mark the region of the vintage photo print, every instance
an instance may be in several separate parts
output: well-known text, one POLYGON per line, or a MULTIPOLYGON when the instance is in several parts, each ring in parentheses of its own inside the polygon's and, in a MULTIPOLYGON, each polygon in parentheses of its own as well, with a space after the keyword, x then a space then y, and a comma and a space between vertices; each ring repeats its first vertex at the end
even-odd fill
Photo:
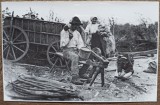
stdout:
POLYGON ((154 2, 118 1, 30 1, 24 2, 20 2, 2 2, 2 18, 1 22, 2 30, 2 42, 3 48, 2 52, 3 60, 3 83, 4 101, 15 101, 38 102, 147 102, 157 102, 158 59, 158 40, 159 36, 158 32, 159 26, 159 2, 154 2))

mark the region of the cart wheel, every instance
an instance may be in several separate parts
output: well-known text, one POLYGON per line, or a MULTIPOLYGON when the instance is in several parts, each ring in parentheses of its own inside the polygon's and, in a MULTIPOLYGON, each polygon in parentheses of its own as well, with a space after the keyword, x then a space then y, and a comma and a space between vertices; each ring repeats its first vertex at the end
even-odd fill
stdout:
POLYGON ((62 50, 60 48, 60 42, 58 41, 56 42, 54 42, 49 45, 47 51, 47 59, 50 64, 55 67, 66 67, 66 63, 63 57, 59 56, 57 53, 58 52, 62 52, 62 50))
POLYGON ((25 56, 29 48, 29 40, 27 35, 25 31, 21 28, 13 25, 12 28, 9 26, 4 26, 3 29, 3 58, 13 62, 19 61, 21 59, 25 56))

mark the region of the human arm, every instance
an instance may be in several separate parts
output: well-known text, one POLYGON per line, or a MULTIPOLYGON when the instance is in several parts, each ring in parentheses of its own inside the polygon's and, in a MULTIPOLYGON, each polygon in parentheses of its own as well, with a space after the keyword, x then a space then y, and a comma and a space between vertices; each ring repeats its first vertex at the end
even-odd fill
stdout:
POLYGON ((69 43, 70 42, 69 33, 68 31, 62 30, 60 34, 60 46, 61 48, 65 48, 69 43))
POLYGON ((87 34, 86 45, 89 46, 90 44, 90 43, 92 36, 91 34, 87 34))
POLYGON ((62 28, 66 31, 68 31, 70 29, 71 25, 72 24, 67 24, 62 28))
POLYGON ((91 25, 89 24, 88 24, 85 29, 85 33, 88 34, 90 34, 91 28, 90 30, 91 25))
POLYGON ((81 32, 82 33, 80 33, 85 44, 86 44, 86 33, 83 27, 81 26, 80 25, 81 32))
POLYGON ((85 44, 80 33, 78 32, 77 31, 78 36, 78 40, 77 38, 78 43, 77 44, 77 48, 79 49, 86 46, 85 45, 85 44))

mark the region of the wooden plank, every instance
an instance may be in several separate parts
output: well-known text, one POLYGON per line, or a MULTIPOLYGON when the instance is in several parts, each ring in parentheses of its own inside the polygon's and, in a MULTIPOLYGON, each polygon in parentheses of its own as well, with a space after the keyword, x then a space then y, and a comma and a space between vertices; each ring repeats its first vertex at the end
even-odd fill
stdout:
POLYGON ((153 49, 155 50, 142 51, 138 52, 119 52, 119 54, 130 54, 134 55, 147 54, 156 54, 157 53, 157 49, 153 49))
POLYGON ((33 25, 34 31, 34 43, 35 41, 35 26, 36 22, 34 22, 34 27, 33 25))
POLYGON ((22 26, 21 26, 23 30, 23 21, 23 19, 21 24, 22 26))
POLYGON ((45 35, 49 34, 47 35, 59 36, 60 38, 60 34, 49 33, 45 32, 38 32, 29 30, 25 30, 25 32, 30 32, 40 34, 47 34, 45 35))
POLYGON ((40 32, 39 36, 40 34, 39 42, 42 43, 42 34, 40 32))
MULTIPOLYGON (((157 49, 153 49, 155 50, 142 51, 138 52, 119 52, 119 54, 132 54, 134 56, 142 55, 151 54, 156 54, 157 53, 157 49)), ((108 58, 107 59, 107 60, 112 61, 116 61, 117 59, 117 57, 110 57, 108 58)), ((141 56, 139 57, 134 57, 134 59, 141 58, 141 56)), ((143 58, 144 58, 144 57, 143 56, 143 58)))
POLYGON ((47 44, 35 42, 30 42, 30 44, 42 45, 46 46, 50 45, 47 43, 47 44))

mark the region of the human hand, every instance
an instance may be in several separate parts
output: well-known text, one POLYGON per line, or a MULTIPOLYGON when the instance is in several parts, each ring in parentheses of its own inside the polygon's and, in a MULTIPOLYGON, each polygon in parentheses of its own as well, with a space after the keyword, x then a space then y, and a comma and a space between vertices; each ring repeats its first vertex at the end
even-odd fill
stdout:
POLYGON ((71 40, 73 38, 73 34, 71 33, 69 33, 69 39, 71 40))
POLYGON ((66 24, 64 27, 65 32, 66 30, 67 32, 69 28, 66 24))

